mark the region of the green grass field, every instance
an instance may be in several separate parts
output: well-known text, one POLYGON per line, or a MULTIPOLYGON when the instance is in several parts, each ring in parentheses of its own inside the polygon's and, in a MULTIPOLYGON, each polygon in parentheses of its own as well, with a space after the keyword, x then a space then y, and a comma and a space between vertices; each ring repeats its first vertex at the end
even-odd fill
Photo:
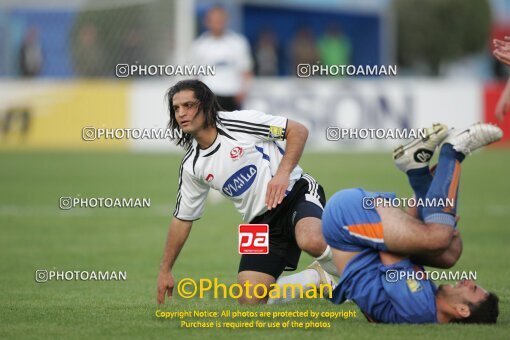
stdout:
MULTIPOLYGON (((401 326, 368 324, 359 313, 357 318, 332 320, 330 329, 182 329, 178 320, 162 320, 155 317, 157 306, 155 300, 157 273, 168 226, 174 206, 180 156, 155 154, 105 153, 0 153, 0 302, 0 338, 133 338, 202 339, 206 337, 246 339, 253 338, 276 339, 304 337, 355 339, 374 338, 447 338, 508 339, 510 331, 510 299, 508 262, 510 257, 510 200, 509 196, 510 150, 490 150, 470 156, 464 163, 461 184, 459 216, 464 242, 464 254, 455 269, 476 271, 479 283, 497 293, 500 298, 500 319, 496 326, 452 325, 401 326), (59 196, 84 197, 146 197, 151 199, 151 209, 76 209, 64 212, 58 208, 59 196), (127 272, 127 281, 56 281, 36 283, 34 277, 36 269, 59 270, 119 270, 127 272)), ((208 205, 204 217, 195 223, 190 237, 175 267, 175 278, 216 278, 225 283, 235 283, 239 258, 237 251, 237 226, 241 219, 231 204, 227 201, 208 205)), ((411 193, 405 177, 394 167, 388 154, 313 154, 307 153, 300 164, 322 184, 328 196, 343 188, 362 186, 368 189, 394 191, 403 196, 411 193)), ((202 299, 175 298, 160 309, 166 311, 207 310, 242 310, 255 311, 296 310, 331 311, 357 309, 353 304, 338 306, 325 301, 307 300, 284 305, 242 307, 232 300, 216 300, 208 296, 202 299)), ((310 263, 310 257, 303 255, 300 264, 301 269, 310 263)))

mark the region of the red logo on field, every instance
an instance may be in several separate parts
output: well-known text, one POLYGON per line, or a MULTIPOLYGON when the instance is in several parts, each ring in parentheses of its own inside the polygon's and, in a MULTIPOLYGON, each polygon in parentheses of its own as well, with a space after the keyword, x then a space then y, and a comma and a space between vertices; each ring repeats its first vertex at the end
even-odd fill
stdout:
POLYGON ((208 174, 206 178, 205 179, 206 182, 209 182, 213 180, 214 178, 213 174, 208 174))
POLYGON ((239 254, 269 254, 269 226, 266 224, 239 224, 239 239, 238 244, 239 254))
POLYGON ((237 146, 238 147, 234 147, 230 152, 230 157, 234 160, 236 160, 243 156, 244 151, 241 147, 237 146))

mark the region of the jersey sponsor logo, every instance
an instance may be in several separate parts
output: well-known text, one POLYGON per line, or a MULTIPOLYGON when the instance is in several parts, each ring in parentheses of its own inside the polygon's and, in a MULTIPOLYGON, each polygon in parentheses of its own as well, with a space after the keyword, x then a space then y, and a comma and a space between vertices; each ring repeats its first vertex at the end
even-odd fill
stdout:
POLYGON ((242 168, 233 174, 224 184, 222 190, 224 194, 230 197, 235 197, 240 195, 250 188, 254 181, 256 177, 257 173, 257 169, 255 165, 249 165, 242 168))
POLYGON ((266 224, 239 224, 238 241, 238 250, 239 254, 269 254, 269 226, 266 224))
POLYGON ((214 179, 214 175, 212 174, 208 174, 205 179, 206 182, 209 182, 213 180, 214 179))
POLYGON ((240 158, 241 158, 244 153, 244 151, 242 147, 236 146, 230 151, 230 155, 231 159, 235 161, 236 160, 240 158))
POLYGON ((422 290, 422 286, 419 281, 417 281, 413 279, 407 279, 406 282, 410 291, 413 293, 415 293, 422 290))
POLYGON ((432 151, 424 149, 418 149, 414 154, 414 159, 416 162, 423 163, 427 162, 431 159, 433 154, 432 151))
POLYGON ((283 141, 283 129, 282 127, 274 126, 270 126, 269 129, 269 136, 267 137, 274 139, 282 139, 283 141))

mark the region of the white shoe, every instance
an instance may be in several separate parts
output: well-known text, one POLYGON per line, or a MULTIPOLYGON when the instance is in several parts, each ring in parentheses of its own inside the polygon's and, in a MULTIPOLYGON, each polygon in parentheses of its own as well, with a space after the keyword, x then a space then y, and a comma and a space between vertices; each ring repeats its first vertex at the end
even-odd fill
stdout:
POLYGON ((503 135, 503 133, 501 129, 495 125, 483 123, 476 123, 465 129, 458 129, 450 131, 447 138, 443 141, 442 145, 446 143, 452 144, 453 148, 457 151, 467 155, 480 148, 495 142, 501 139, 503 135))
MULTIPOLYGON (((307 267, 307 269, 311 269, 317 271, 319 275, 320 279, 320 285, 330 285, 333 290, 336 286, 336 283, 332 276, 325 271, 322 267, 318 261, 315 261, 307 267)), ((329 290, 328 286, 323 286, 324 288, 323 293, 324 291, 324 296, 329 296, 329 290)))
POLYGON ((438 123, 434 123, 432 127, 425 129, 425 136, 414 140, 405 145, 402 145, 394 149, 393 156, 395 164, 401 171, 406 172, 412 169, 422 168, 428 165, 433 156, 435 149, 448 135, 448 129, 446 125, 438 123))

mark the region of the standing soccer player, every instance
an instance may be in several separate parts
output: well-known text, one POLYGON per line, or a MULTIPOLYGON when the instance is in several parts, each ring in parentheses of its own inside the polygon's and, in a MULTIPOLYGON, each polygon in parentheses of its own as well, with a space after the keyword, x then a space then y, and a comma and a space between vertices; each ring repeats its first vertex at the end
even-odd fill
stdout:
POLYGON ((221 6, 216 5, 209 9, 206 14, 204 23, 208 30, 202 34, 193 42, 190 53, 191 62, 195 65, 214 65, 216 72, 214 76, 205 76, 198 78, 202 81, 214 92, 221 107, 228 111, 240 110, 246 97, 252 77, 252 61, 249 43, 246 37, 227 28, 228 18, 228 12, 221 6))
MULTIPOLYGON (((278 278, 284 270, 295 270, 302 250, 315 257, 326 271, 335 274, 336 269, 331 261, 332 255, 322 236, 321 221, 325 197, 322 187, 309 175, 304 173, 298 165, 309 131, 298 122, 252 110, 229 112, 221 111, 214 93, 203 83, 197 80, 183 80, 168 90, 167 96, 170 114, 169 127, 183 132, 176 142, 186 150, 179 172, 179 185, 175 211, 169 230, 158 279, 158 303, 164 303, 165 292, 171 297, 174 284, 172 268, 190 232, 193 222, 201 217, 208 192, 210 188, 220 191, 224 196, 232 201, 246 223, 269 225, 269 254, 242 254, 237 281, 242 285, 248 281, 252 287, 261 284, 269 288, 278 278)), ((252 292, 244 292, 238 302, 251 304, 267 302, 267 298, 257 299, 252 292)))

